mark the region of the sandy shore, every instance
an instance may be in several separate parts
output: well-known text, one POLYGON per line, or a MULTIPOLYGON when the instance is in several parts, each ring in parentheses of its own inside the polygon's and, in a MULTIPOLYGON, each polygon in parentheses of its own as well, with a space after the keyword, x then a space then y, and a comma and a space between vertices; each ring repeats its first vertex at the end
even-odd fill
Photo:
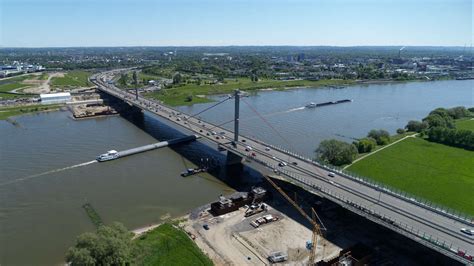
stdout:
MULTIPOLYGON (((156 228, 163 224, 165 222, 161 222, 159 223, 149 224, 149 225, 131 230, 131 231, 134 235, 135 236, 131 239, 134 239, 156 228)), ((189 215, 187 214, 185 215, 171 219, 171 221, 183 220, 187 220, 189 217, 189 215)), ((166 216, 166 220, 168 217, 169 216, 166 216)))

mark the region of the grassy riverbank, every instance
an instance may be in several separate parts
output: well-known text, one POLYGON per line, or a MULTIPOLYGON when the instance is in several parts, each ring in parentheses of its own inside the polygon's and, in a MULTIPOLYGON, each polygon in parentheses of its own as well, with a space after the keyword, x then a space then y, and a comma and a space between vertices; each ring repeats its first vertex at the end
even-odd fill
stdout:
POLYGON ((281 80, 261 80, 257 82, 253 82, 247 78, 242 78, 238 79, 228 79, 225 83, 212 85, 208 84, 199 85, 195 84, 188 84, 161 90, 161 91, 149 93, 145 96, 160 100, 167 104, 172 106, 185 105, 212 101, 205 96, 220 94, 230 94, 236 89, 240 89, 246 91, 252 91, 262 89, 275 89, 280 90, 293 87, 310 87, 333 86, 350 85, 355 83, 354 81, 346 80, 321 80, 317 81, 299 80, 279 81, 281 80), (189 101, 190 96, 192 96, 192 100, 189 101))
POLYGON ((60 104, 42 105, 37 104, 39 105, 20 106, 10 107, 0 107, 0 120, 4 120, 10 117, 24 114, 37 112, 48 111, 57 110, 62 106, 64 105, 60 104))
POLYGON ((470 214, 474 216, 474 195, 471 190, 474 186, 474 152, 427 141, 420 138, 409 138, 378 152, 351 165, 348 170, 424 198, 438 204, 470 214))
POLYGON ((139 265, 213 265, 212 261, 208 258, 186 234, 186 233, 170 224, 165 223, 137 238, 134 242, 135 253, 134 260, 134 264, 139 265))

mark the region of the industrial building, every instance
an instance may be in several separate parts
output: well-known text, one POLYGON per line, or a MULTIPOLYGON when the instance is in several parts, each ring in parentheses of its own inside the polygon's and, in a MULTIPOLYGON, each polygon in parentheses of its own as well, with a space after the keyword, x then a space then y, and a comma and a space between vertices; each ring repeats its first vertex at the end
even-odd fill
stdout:
POLYGON ((68 92, 64 92, 62 93, 58 93, 44 94, 40 94, 41 103, 44 104, 63 103, 67 103, 65 102, 71 101, 71 94, 68 92))

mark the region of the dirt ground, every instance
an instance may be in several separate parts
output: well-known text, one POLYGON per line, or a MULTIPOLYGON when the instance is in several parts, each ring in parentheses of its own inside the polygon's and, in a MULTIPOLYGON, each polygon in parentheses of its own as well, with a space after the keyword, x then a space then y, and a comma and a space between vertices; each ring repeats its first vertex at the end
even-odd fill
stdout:
POLYGON ((47 93, 51 92, 50 82, 53 77, 64 77, 64 73, 60 72, 56 72, 52 73, 48 73, 48 79, 46 80, 24 80, 23 83, 32 86, 32 87, 25 89, 24 90, 25 93, 39 94, 43 93, 47 93))
MULTIPOLYGON (((245 209, 243 208, 231 213, 216 217, 204 212, 202 216, 196 219, 189 219, 185 225, 185 230, 197 236, 196 241, 197 245, 213 260, 216 265, 259 265, 270 264, 267 258, 271 252, 280 251, 285 251, 288 255, 288 261, 285 263, 296 264, 304 264, 308 259, 309 251, 306 247, 306 241, 311 240, 312 232, 304 226, 288 217, 279 211, 269 206, 269 210, 249 217, 244 217, 245 209), (250 225, 250 222, 269 213, 279 220, 255 228, 250 225), (209 231, 203 228, 204 223, 209 226, 209 231)), ((341 248, 320 238, 317 251, 317 261, 323 257, 323 248, 325 258, 331 257, 338 254, 341 248)))

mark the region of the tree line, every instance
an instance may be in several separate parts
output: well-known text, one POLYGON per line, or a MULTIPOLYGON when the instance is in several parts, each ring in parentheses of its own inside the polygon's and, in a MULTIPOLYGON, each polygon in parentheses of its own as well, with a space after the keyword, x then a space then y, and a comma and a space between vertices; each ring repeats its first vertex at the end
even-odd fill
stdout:
POLYGON ((378 145, 384 145, 389 144, 391 140, 389 132, 381 129, 377 130, 374 129, 369 132, 366 137, 353 142, 352 144, 334 139, 326 140, 322 141, 319 146, 315 151, 317 160, 337 166, 339 166, 352 163, 359 153, 364 153, 371 152, 378 145))
POLYGON ((428 116, 422 119, 422 121, 409 121, 406 127, 406 130, 420 133, 424 136, 426 136, 428 140, 435 142, 457 147, 474 150, 474 132, 469 130, 457 129, 454 120, 468 117, 472 117, 474 112, 474 108, 467 108, 461 106, 447 109, 443 108, 438 108, 430 112, 428 116))

